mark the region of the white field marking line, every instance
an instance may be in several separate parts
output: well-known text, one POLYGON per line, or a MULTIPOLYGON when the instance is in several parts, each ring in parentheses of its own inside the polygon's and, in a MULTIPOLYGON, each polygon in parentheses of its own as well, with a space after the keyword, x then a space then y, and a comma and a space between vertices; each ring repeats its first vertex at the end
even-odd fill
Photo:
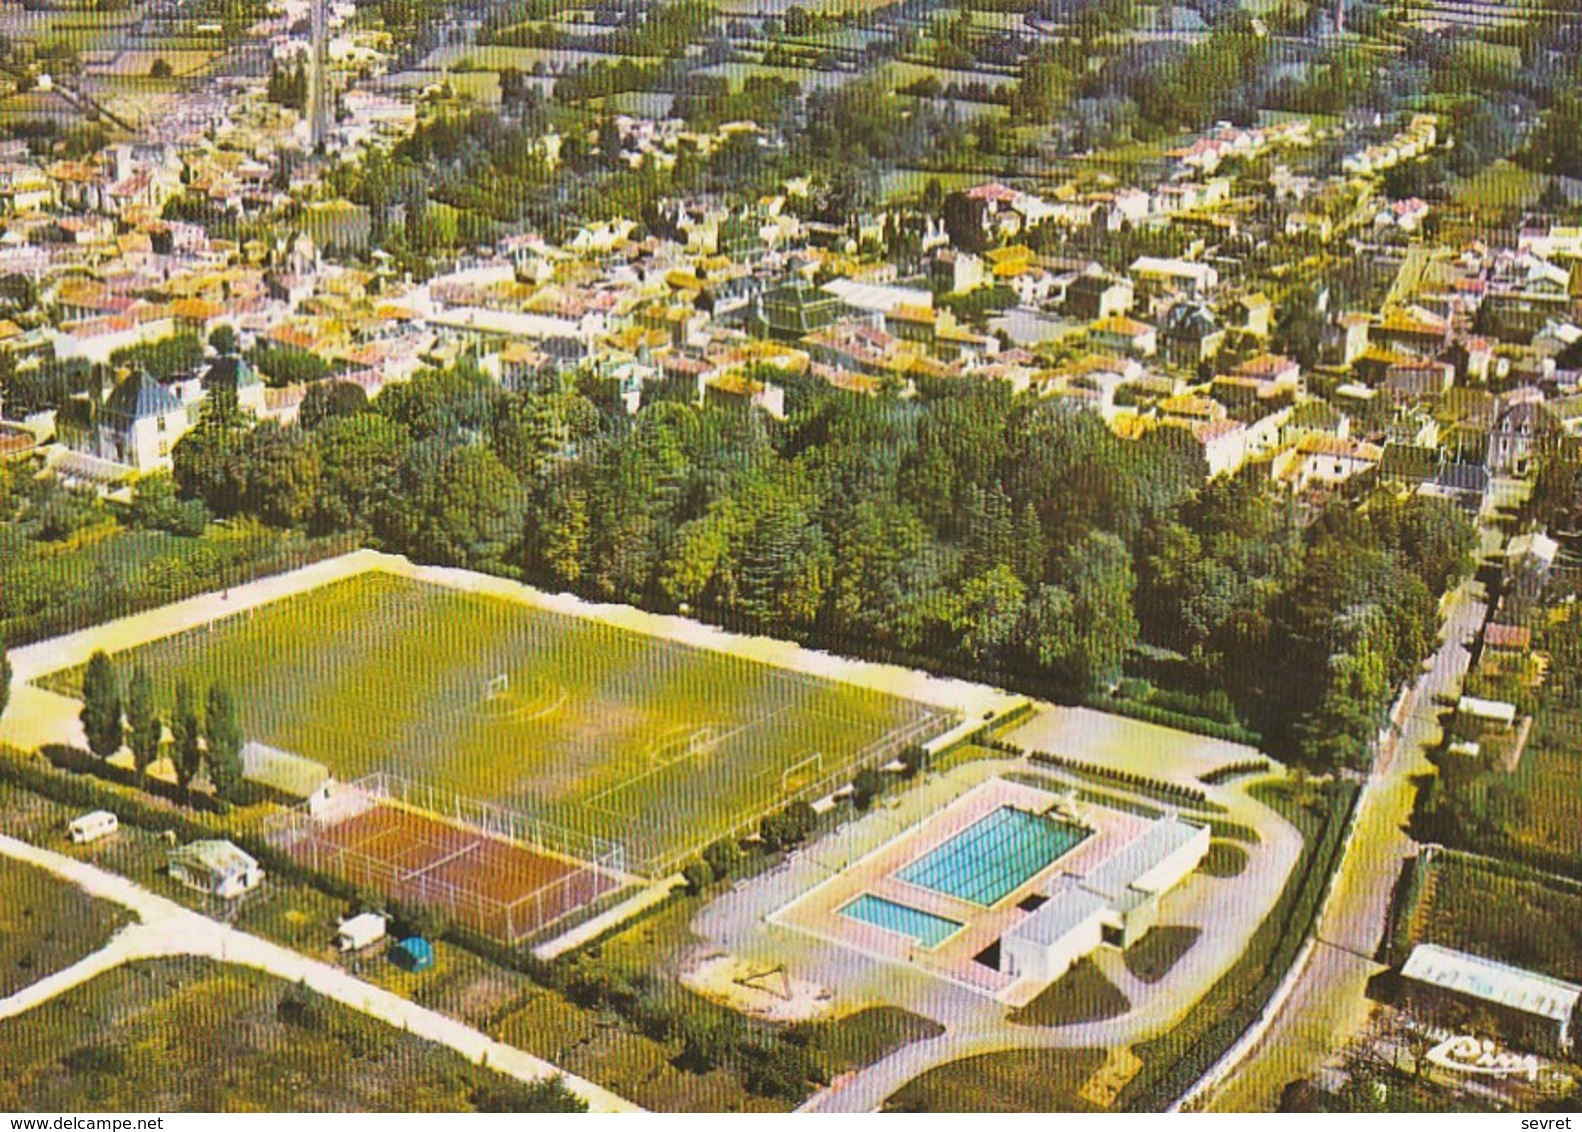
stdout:
MULTIPOLYGON (((668 762, 650 767, 618 782, 590 797, 581 804, 597 806, 608 809, 606 801, 610 796, 626 790, 647 779, 682 763, 694 760, 718 748, 738 735, 758 727, 766 726, 791 708, 781 708, 765 716, 754 718, 719 736, 699 751, 675 758, 668 762)), ((620 816, 629 817, 634 815, 624 811, 617 811, 620 816)))

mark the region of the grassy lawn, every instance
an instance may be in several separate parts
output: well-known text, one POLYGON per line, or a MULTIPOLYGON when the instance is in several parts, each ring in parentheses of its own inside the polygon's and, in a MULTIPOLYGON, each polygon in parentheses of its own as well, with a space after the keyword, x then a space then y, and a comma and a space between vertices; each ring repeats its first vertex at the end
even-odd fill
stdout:
POLYGON ((1582 858, 1582 750, 1577 743, 1578 728, 1582 726, 1582 712, 1567 712, 1558 704, 1542 703, 1535 719, 1533 733, 1515 773, 1508 780, 1525 804, 1526 810, 1518 840, 1546 853, 1574 859, 1582 858))
MULTIPOLYGON (((927 717, 927 710, 909 701, 490 597, 372 573, 267 606, 220 624, 147 644, 119 657, 123 669, 146 663, 162 705, 172 704, 178 677, 200 688, 224 679, 236 693, 244 735, 324 761, 344 780, 384 768, 463 794, 514 806, 563 825, 625 842, 634 862, 711 840, 783 798, 788 768, 810 781, 898 727, 927 717), (503 674, 510 686, 489 698, 484 686, 503 674)), ((79 671, 52 676, 50 685, 71 695, 81 686, 79 671)))
POLYGON ((1474 210, 1504 210, 1530 207, 1542 194, 1549 180, 1546 175, 1527 170, 1503 160, 1490 165, 1473 176, 1460 181, 1452 188, 1452 199, 1459 205, 1474 210))
POLYGON ((787 1104, 746 1094, 737 1076, 722 1068, 698 1075, 675 1064, 682 1047, 676 1039, 658 1040, 638 1033, 611 1017, 576 1006, 553 992, 536 988, 524 995, 517 1008, 497 1022, 492 1031, 499 1039, 550 1059, 568 1072, 587 1077, 654 1111, 786 1111, 787 1104))
POLYGON ((937 1067, 909 1083, 887 1100, 885 1110, 901 1112, 1091 1112, 1100 1110, 1077 1096, 1086 1081, 1107 1061, 1105 1051, 1089 1049, 1054 1049, 1050 1050, 1019 1050, 975 1056, 937 1067))
POLYGON ((1582 887, 1523 869, 1442 849, 1417 866, 1425 875, 1413 879, 1408 905, 1398 913, 1404 935, 1397 949, 1402 960, 1415 943, 1432 943, 1495 959, 1573 982, 1582 977, 1582 952, 1577 945, 1582 936, 1582 887))
POLYGON ((1187 926, 1161 926, 1153 928, 1140 942, 1124 952, 1124 961, 1129 973, 1145 982, 1154 983, 1163 978, 1196 942, 1201 933, 1199 928, 1187 926))
POLYGON ((939 1024, 895 1006, 873 1006, 831 1021, 816 1023, 808 1027, 813 1048, 818 1051, 821 1063, 831 1075, 871 1064, 904 1045, 939 1036, 945 1030, 939 1024))
POLYGON ((290 985, 257 972, 193 959, 174 959, 134 964, 112 971, 23 1015, 0 1023, 0 1048, 6 1051, 7 1072, 0 1080, 0 1109, 57 1111, 472 1111, 480 1089, 502 1095, 516 1089, 515 1082, 468 1063, 451 1051, 409 1035, 329 1001, 313 998, 300 1014, 280 1007, 290 985))
POLYGON ((1115 987, 1091 959, 1083 959, 1072 966, 1066 974, 1049 986, 1025 1007, 1011 1015, 1011 1021, 1025 1025, 1054 1027, 1101 1020, 1122 1015, 1131 1006, 1127 997, 1115 987))
POLYGON ((1241 874, 1248 863, 1247 851, 1233 842, 1222 840, 1216 840, 1211 843, 1209 851, 1199 866, 1199 871, 1214 877, 1233 877, 1241 874))
POLYGON ((87 896, 78 889, 31 865, 0 858, 0 999, 70 965, 103 945, 131 917, 115 906, 87 896))

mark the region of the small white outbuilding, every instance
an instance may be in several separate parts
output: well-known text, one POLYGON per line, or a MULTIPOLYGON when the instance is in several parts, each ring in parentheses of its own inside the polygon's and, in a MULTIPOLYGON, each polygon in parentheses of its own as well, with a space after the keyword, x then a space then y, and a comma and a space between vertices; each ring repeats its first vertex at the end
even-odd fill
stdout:
POLYGON ((337 948, 344 953, 359 951, 385 938, 387 931, 388 921, 386 917, 378 913, 366 912, 341 921, 338 927, 337 938, 337 948))
POLYGON ((73 820, 68 827, 69 839, 76 844, 90 843, 117 832, 119 825, 117 814, 109 811, 97 810, 85 814, 73 820))

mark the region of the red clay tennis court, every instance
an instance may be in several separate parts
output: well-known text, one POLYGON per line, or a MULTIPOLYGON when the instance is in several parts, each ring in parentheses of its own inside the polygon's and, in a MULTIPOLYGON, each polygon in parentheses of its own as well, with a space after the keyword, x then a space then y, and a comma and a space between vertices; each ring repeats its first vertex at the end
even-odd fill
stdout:
MULTIPOLYGON (((516 942, 624 884, 608 861, 597 863, 534 847, 475 826, 429 814, 376 792, 357 796, 357 803, 315 818, 295 811, 290 822, 275 833, 276 840, 304 865, 400 901, 436 907, 460 923, 508 942, 516 942)), ((522 827, 541 834, 543 827, 530 822, 522 827)))

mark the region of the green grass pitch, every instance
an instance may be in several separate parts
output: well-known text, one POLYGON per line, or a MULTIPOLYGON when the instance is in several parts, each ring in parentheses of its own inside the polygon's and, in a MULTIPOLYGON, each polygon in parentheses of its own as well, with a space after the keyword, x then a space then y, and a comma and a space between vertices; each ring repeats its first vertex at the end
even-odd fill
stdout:
MULTIPOLYGON (((372 572, 127 651, 116 658, 124 681, 138 662, 147 665, 163 711, 173 705, 175 681, 185 676, 201 696, 212 680, 224 679, 236 694, 244 736, 322 761, 343 781, 384 768, 453 792, 510 806, 571 829, 625 842, 633 866, 705 842, 774 805, 790 789, 832 772, 867 745, 933 714, 930 708, 899 698, 512 602, 372 572)), ((56 690, 79 694, 80 669, 52 677, 56 690)))

